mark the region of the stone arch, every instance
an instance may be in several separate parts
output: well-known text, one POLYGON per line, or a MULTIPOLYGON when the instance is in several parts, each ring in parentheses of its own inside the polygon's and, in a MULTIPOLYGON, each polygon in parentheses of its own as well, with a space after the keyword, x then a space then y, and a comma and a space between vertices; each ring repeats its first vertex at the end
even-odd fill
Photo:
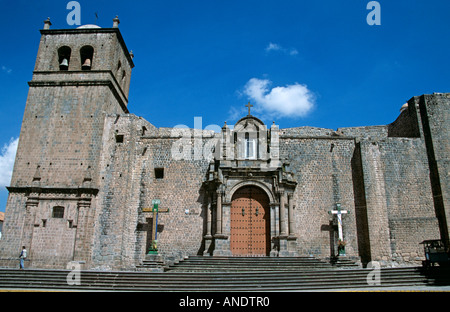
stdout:
POLYGON ((260 188, 265 192, 269 199, 270 203, 275 203, 276 201, 273 193, 268 186, 264 183, 259 181, 253 180, 245 180, 247 181, 242 181, 237 183, 233 186, 231 188, 227 193, 225 197, 225 201, 227 202, 231 202, 233 195, 236 191, 242 187, 247 186, 255 186, 260 188))

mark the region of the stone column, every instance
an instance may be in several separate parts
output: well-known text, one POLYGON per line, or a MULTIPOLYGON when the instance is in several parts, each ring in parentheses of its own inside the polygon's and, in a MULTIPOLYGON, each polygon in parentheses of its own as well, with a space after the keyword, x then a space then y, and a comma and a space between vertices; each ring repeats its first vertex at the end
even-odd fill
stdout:
POLYGON ((270 216, 271 220, 271 249, 270 256, 272 257, 276 257, 278 256, 279 244, 279 237, 278 239, 279 233, 279 207, 277 203, 271 203, 270 206, 271 212, 270 216))
POLYGON ((271 203, 271 215, 270 213, 271 221, 271 236, 274 237, 278 236, 279 234, 279 208, 278 204, 274 203, 271 203))
POLYGON ((91 198, 84 197, 79 199, 77 203, 76 214, 74 218, 72 225, 75 230, 74 240, 73 261, 88 261, 90 254, 90 248, 88 243, 90 235, 89 222, 89 216, 91 204, 91 198))
POLYGON ((289 193, 288 196, 288 208, 289 228, 288 230, 289 234, 287 240, 288 251, 288 255, 294 257, 298 256, 297 243, 297 238, 295 235, 295 224, 293 215, 294 203, 293 197, 293 193, 289 193))
POLYGON ((217 210, 216 217, 216 234, 222 235, 222 195, 221 191, 217 191, 217 207, 216 212, 217 210))
POLYGON ((289 227, 289 236, 293 236, 294 234, 294 224, 295 226, 293 215, 293 195, 294 194, 290 193, 288 195, 288 209, 289 227))
POLYGON ((205 256, 209 256, 210 254, 210 248, 212 241, 212 234, 211 236, 212 229, 211 231, 212 225, 212 221, 211 223, 212 218, 211 213, 212 215, 212 201, 213 203, 211 196, 207 196, 208 200, 205 213, 206 215, 206 233, 204 237, 205 241, 205 248, 203 254, 205 256))
POLYGON ((32 246, 34 227, 37 226, 41 226, 41 220, 36 220, 36 215, 39 203, 39 199, 35 198, 28 198, 26 202, 25 212, 24 217, 23 230, 22 228, 23 233, 22 240, 20 246, 17 246, 19 251, 24 245, 28 251, 28 257, 32 256, 32 246))
POLYGON ((284 190, 280 191, 280 210, 279 214, 280 218, 280 225, 279 248, 279 252, 278 256, 280 257, 284 257, 291 256, 289 243, 290 240, 288 234, 288 221, 286 217, 286 193, 284 190))
POLYGON ((280 236, 287 236, 287 230, 286 217, 285 200, 286 200, 284 191, 280 191, 280 232, 280 236))
POLYGON ((214 235, 214 249, 213 256, 231 256, 230 244, 229 237, 229 227, 226 223, 225 232, 224 234, 224 211, 229 212, 229 203, 223 203, 223 195, 222 191, 217 191, 216 216, 216 232, 214 235))
POLYGON ((209 198, 206 209, 206 236, 211 236, 211 218, 212 208, 212 202, 209 198))

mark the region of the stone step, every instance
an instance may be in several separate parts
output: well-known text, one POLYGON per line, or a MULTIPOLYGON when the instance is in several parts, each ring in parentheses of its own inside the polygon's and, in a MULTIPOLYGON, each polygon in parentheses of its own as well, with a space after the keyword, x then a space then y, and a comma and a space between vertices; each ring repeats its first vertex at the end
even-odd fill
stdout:
MULTIPOLYGON (((151 284, 152 283, 166 283, 192 281, 192 283, 233 283, 251 283, 263 280, 264 282, 271 283, 282 281, 283 282, 305 282, 315 280, 325 280, 330 281, 337 280, 341 281, 346 280, 365 280, 370 270, 359 270, 352 272, 344 272, 340 271, 336 272, 307 272, 295 274, 281 274, 278 272, 275 274, 264 274, 260 273, 256 274, 229 274, 225 275, 221 274, 210 274, 206 273, 202 274, 190 274, 186 273, 182 274, 178 273, 170 275, 165 274, 147 275, 139 274, 134 274, 130 272, 121 272, 117 274, 99 273, 94 273, 87 271, 81 272, 81 281, 85 283, 108 283, 112 282, 123 283, 130 283, 130 282, 151 284)), ((41 280, 66 282, 65 278, 67 273, 49 274, 36 273, 34 274, 27 274, 27 282, 33 282, 41 280)), ((412 274, 415 270, 400 270, 388 271, 384 270, 382 273, 382 278, 388 280, 398 278, 417 278, 417 274, 412 274)), ((21 277, 18 275, 3 275, 4 281, 21 277)))
POLYGON ((165 264, 160 255, 156 254, 148 254, 145 259, 140 265, 136 266, 136 270, 138 271, 149 272, 163 272, 165 267, 165 264))
MULTIPOLYGON (((314 270, 334 267, 328 262, 311 257, 291 257, 287 258, 269 257, 210 257, 192 256, 176 264, 167 266, 166 271, 223 271, 263 271, 278 270, 280 271, 309 269, 314 270)), ((350 267, 359 267, 352 261, 347 259, 347 262, 341 262, 341 264, 350 267)))
POLYGON ((185 259, 181 262, 203 262, 226 263, 249 263, 253 264, 264 263, 306 263, 304 264, 311 263, 324 263, 329 264, 329 262, 314 258, 310 257, 294 257, 290 258, 268 257, 210 257, 196 256, 192 256, 185 259))
MULTIPOLYGON (((214 272, 199 272, 193 273, 172 271, 163 273, 122 271, 80 271, 80 285, 68 285, 66 278, 70 271, 66 270, 46 270, 28 269, 24 270, 8 269, 0 269, 0 288, 9 289, 95 290, 112 291, 221 291, 282 291, 305 290, 317 290, 372 287, 367 282, 368 273, 374 272, 370 269, 332 269, 295 271, 270 271, 262 272, 246 271, 230 273, 214 272)), ((450 285, 450 270, 437 267, 426 270, 419 267, 410 267, 406 268, 384 268, 379 270, 381 287, 424 285, 450 285)))

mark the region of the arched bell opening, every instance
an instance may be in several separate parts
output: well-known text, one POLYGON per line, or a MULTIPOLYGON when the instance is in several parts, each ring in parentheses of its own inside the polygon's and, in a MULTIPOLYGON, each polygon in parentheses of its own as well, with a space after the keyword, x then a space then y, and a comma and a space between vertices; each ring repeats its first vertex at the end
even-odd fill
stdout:
POLYGON ((71 53, 71 48, 67 46, 63 46, 58 49, 58 59, 59 69, 63 71, 67 71, 69 68, 71 53))
POLYGON ((92 65, 94 50, 92 46, 85 46, 80 49, 81 68, 83 70, 91 70, 92 66, 92 65))

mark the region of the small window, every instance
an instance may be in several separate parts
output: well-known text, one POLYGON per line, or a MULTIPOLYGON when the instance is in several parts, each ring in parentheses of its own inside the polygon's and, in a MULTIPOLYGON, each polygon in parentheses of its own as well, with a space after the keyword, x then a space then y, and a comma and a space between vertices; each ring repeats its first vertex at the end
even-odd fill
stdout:
POLYGON ((124 135, 116 135, 116 143, 123 143, 124 139, 124 135))
POLYGON ((67 71, 69 67, 70 60, 71 54, 71 48, 67 46, 63 46, 58 49, 58 59, 59 69, 62 70, 67 71))
POLYGON ((52 217, 55 218, 63 218, 64 216, 64 207, 60 206, 57 206, 53 207, 52 217))
POLYGON ((163 179, 164 177, 164 168, 155 168, 155 178, 158 179, 163 179))
POLYGON ((119 80, 120 78, 121 70, 122 64, 121 66, 121 61, 119 60, 116 72, 116 79, 119 80))

